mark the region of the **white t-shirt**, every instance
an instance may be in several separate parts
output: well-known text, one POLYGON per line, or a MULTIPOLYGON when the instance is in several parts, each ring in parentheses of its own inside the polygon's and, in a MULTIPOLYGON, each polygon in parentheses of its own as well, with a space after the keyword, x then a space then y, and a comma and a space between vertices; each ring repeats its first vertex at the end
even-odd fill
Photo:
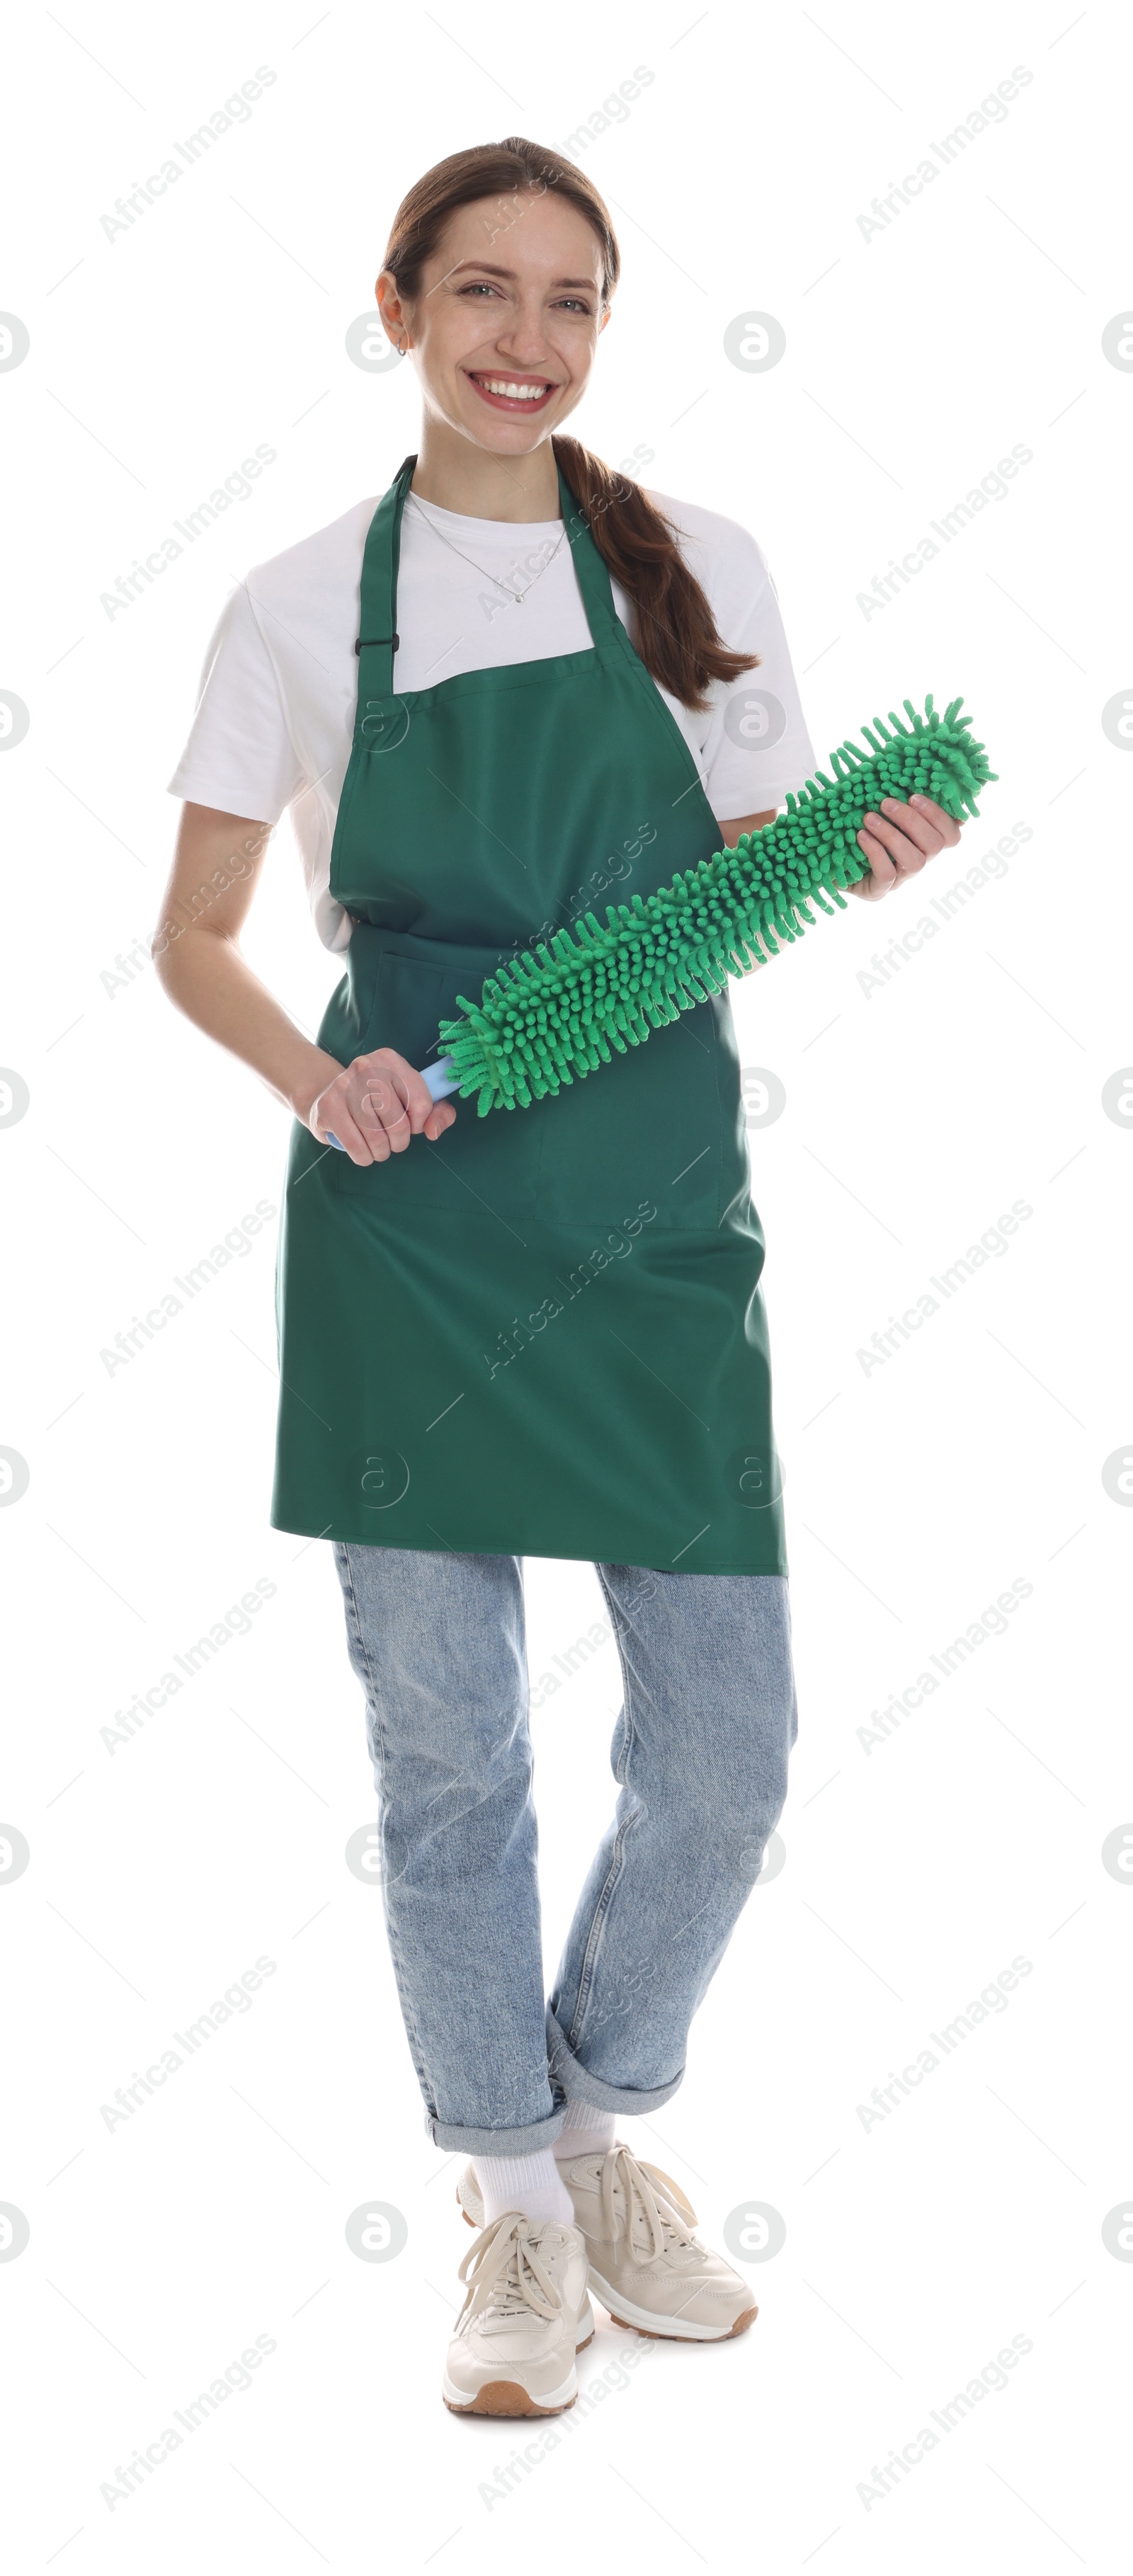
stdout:
MULTIPOLYGON (((352 923, 328 893, 333 832, 351 746, 356 704, 361 570, 365 540, 378 501, 371 496, 329 525, 251 571, 229 596, 208 645, 193 725, 168 791, 183 799, 273 825, 290 806, 315 920, 324 945, 336 951, 348 946, 352 923)), ((460 672, 583 651, 592 641, 563 523, 507 523, 453 514, 408 496, 402 522, 393 685, 398 692, 430 687, 460 672)), ((720 821, 778 807, 817 767, 804 720, 771 573, 759 543, 738 524, 702 508, 649 494, 675 525, 684 557, 705 591, 726 646, 759 653, 760 665, 731 684, 711 683, 709 708, 696 714, 661 691, 697 762, 712 810, 720 821)), ((624 590, 612 581, 615 610, 634 639, 634 613, 624 590)))

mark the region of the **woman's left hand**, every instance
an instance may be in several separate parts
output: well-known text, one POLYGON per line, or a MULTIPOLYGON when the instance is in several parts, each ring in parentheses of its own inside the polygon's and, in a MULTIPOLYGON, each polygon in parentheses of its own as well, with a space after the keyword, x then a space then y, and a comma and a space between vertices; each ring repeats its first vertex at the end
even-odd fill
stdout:
POLYGON ((869 860, 871 873, 845 890, 868 901, 879 899, 908 877, 916 874, 943 848, 957 845, 961 826, 934 801, 918 793, 907 802, 890 797, 883 799, 878 810, 869 812, 856 836, 859 848, 869 860))

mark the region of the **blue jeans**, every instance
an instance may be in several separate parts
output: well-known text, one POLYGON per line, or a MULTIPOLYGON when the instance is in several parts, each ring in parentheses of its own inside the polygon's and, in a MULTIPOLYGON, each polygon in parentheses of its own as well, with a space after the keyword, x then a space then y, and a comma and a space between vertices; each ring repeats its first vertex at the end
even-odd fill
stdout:
POLYGON ((673 1574, 606 1563, 596 1566, 621 1660, 624 1695, 610 1753, 618 1791, 615 1813, 587 1874, 549 2002, 544 1999, 521 1560, 503 1555, 432 1553, 334 1541, 352 1664, 365 1690, 369 1744, 379 1794, 383 1892, 390 1946, 407 2033, 433 2139, 441 2148, 504 2154, 547 2147, 559 2133, 567 2097, 613 2112, 648 2113, 666 2103, 683 2079, 687 2032, 749 1895, 786 1797, 788 1754, 798 1732, 786 1577, 673 1574))

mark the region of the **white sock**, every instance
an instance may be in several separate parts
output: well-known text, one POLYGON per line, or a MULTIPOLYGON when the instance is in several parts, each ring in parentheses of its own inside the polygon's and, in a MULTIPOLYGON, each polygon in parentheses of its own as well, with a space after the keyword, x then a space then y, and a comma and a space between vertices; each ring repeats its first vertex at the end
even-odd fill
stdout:
POLYGON ((534 2223, 557 2219, 569 2225, 575 2225, 573 2204, 550 2148, 524 2155, 490 2156, 477 2151, 472 2159, 484 2199, 484 2225, 489 2225, 509 2210, 518 2210, 534 2223))
POLYGON ((615 2116, 579 2099, 567 2101, 562 2130, 551 2151, 559 2162, 567 2161, 579 2155, 608 2152, 615 2143, 615 2116))

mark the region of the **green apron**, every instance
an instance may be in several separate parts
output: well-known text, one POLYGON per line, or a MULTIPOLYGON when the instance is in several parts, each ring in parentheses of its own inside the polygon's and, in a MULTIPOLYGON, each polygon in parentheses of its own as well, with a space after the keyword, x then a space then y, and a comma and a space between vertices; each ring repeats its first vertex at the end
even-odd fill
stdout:
MULTIPOLYGON (((276 1276, 280 1396, 272 1525, 290 1531, 391 1547, 615 1561, 672 1572, 784 1574, 787 1570, 761 1277, 765 1241, 751 1202, 738 1061, 728 1000, 712 998, 558 1097, 482 1119, 469 1099, 445 1136, 365 1169, 293 1126, 276 1276)), ((342 1063, 386 1045, 420 1068, 438 1053, 438 1024, 509 955, 605 903, 648 894, 720 844, 691 752, 614 609, 608 573, 561 473, 560 500, 594 649, 456 675, 431 688, 394 695, 400 521, 417 459, 409 456, 376 510, 363 555, 357 720, 333 843, 330 892, 354 919, 346 977, 328 1004, 317 1042, 342 1063)))

